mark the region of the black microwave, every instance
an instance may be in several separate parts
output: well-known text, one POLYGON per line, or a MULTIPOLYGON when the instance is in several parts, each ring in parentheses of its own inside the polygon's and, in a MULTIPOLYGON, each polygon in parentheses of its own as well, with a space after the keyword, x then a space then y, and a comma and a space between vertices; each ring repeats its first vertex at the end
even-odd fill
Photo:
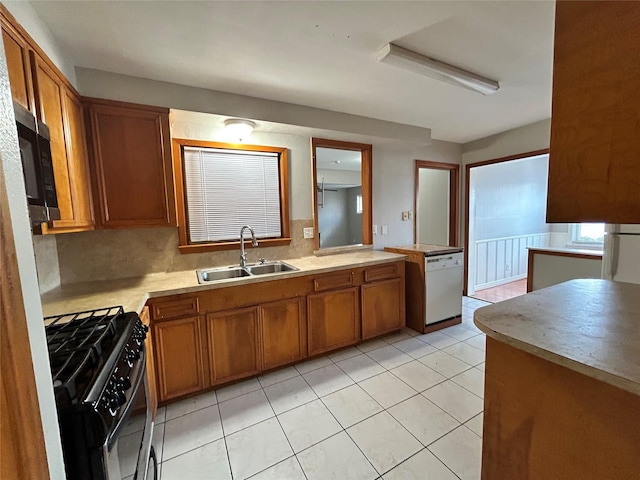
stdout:
POLYGON ((54 177, 52 158, 51 154, 49 129, 45 124, 39 121, 27 110, 20 105, 14 102, 14 109, 17 127, 18 138, 30 218, 32 225, 38 226, 42 223, 60 219, 60 212, 58 206, 54 177))

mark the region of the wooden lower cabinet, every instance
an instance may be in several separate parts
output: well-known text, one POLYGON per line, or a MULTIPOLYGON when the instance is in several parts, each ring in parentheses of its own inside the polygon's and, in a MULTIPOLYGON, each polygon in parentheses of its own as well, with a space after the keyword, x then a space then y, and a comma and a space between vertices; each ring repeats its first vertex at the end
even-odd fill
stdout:
POLYGON ((216 313, 210 313, 206 315, 206 329, 207 333, 210 379, 211 384, 220 383, 251 375, 260 372, 260 365, 258 343, 258 307, 251 307, 216 313))
POLYGON ((389 280, 381 281, 368 284, 362 285, 361 295, 362 303, 362 340, 366 339, 399 329, 404 325, 404 291, 401 278, 397 278, 389 280))
POLYGON ((156 348, 156 370, 158 382, 159 396, 162 401, 200 391, 204 388, 204 380, 202 354, 202 345, 200 333, 200 318, 196 316, 160 322, 155 322, 153 326, 153 337, 156 348))
POLYGON ((290 363, 306 357, 307 353, 304 303, 302 298, 294 298, 261 305, 259 309, 260 338, 262 351, 262 370, 266 370, 290 363))
POLYGON ((309 356, 356 343, 359 339, 360 321, 358 295, 358 287, 331 291, 308 295, 307 299, 308 349, 309 356))

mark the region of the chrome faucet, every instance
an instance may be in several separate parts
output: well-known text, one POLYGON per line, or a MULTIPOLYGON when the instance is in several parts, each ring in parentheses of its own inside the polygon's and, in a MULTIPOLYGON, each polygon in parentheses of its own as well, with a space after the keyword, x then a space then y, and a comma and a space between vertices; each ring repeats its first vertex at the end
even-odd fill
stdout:
POLYGON ((247 258, 245 250, 244 241, 244 232, 246 228, 250 231, 252 242, 253 247, 258 247, 258 242, 256 239, 254 231, 251 226, 245 225, 241 228, 240 235, 241 249, 240 262, 240 266, 244 268, 246 265, 247 258))

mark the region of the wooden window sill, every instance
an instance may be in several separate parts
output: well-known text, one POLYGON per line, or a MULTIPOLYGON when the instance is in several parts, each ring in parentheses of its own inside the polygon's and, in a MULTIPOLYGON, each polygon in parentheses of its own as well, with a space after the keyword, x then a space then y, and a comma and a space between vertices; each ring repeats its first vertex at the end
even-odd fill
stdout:
MULTIPOLYGON (((181 254, 200 253, 216 251, 233 250, 240 250, 240 241, 234 241, 232 242, 226 242, 203 244, 183 245, 179 245, 178 248, 181 254)), ((291 238, 286 237, 284 238, 278 238, 258 240, 259 247, 289 246, 291 242, 291 238)), ((256 248, 251 246, 251 240, 245 240, 245 248, 256 248)))

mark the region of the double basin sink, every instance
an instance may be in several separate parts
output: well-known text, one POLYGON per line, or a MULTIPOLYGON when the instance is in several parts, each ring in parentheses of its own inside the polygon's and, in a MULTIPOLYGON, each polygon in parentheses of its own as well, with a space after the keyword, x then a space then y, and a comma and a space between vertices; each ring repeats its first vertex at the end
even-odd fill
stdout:
POLYGON ((218 281, 245 277, 258 276, 267 274, 282 273, 293 271, 298 271, 299 269, 291 265, 281 261, 271 261, 267 262, 248 265, 245 267, 235 266, 207 269, 196 270, 199 284, 205 284, 218 281))

